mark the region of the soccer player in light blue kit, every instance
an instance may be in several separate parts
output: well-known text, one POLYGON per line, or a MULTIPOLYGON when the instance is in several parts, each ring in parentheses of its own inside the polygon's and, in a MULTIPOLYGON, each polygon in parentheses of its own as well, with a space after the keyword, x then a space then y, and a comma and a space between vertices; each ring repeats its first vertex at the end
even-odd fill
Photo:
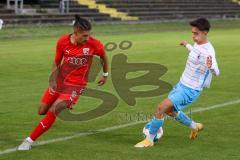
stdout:
POLYGON ((203 124, 195 122, 182 111, 186 106, 192 103, 197 100, 201 93, 204 88, 209 88, 211 83, 212 75, 218 76, 219 72, 218 65, 216 60, 215 51, 211 43, 208 41, 207 36, 211 26, 208 20, 204 18, 200 18, 190 22, 192 29, 192 37, 194 42, 195 42, 194 46, 190 45, 187 41, 182 41, 180 44, 188 49, 190 53, 189 53, 184 72, 183 73, 179 81, 169 94, 167 98, 158 105, 154 114, 154 118, 147 124, 150 125, 149 133, 144 140, 136 144, 135 147, 140 148, 146 147, 150 147, 154 145, 154 139, 160 127, 162 127, 164 123, 164 116, 167 115, 174 117, 176 121, 177 121, 190 128, 191 132, 189 138, 194 140, 197 136, 199 131, 203 129, 203 124))

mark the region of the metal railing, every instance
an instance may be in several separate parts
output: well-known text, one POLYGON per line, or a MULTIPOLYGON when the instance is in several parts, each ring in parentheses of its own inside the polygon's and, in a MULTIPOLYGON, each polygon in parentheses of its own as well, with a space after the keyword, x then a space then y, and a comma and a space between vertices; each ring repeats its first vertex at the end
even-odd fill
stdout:
POLYGON ((15 15, 16 14, 20 14, 22 12, 23 8, 24 0, 7 0, 7 8, 10 9, 11 7, 11 2, 15 3, 14 4, 15 15))
POLYGON ((69 13, 69 0, 60 0, 59 3, 59 9, 60 13, 63 13, 61 14, 65 13, 69 13))

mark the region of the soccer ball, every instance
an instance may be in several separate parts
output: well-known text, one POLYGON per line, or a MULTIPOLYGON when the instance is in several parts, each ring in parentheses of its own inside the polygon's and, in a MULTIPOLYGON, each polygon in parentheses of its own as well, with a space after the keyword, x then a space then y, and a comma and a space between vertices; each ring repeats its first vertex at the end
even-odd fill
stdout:
MULTIPOLYGON (((149 135, 150 127, 151 122, 150 122, 146 124, 143 129, 143 134, 144 138, 148 137, 146 136, 149 135)), ((163 135, 163 131, 162 127, 160 127, 155 137, 154 138, 154 142, 157 142, 163 135)))

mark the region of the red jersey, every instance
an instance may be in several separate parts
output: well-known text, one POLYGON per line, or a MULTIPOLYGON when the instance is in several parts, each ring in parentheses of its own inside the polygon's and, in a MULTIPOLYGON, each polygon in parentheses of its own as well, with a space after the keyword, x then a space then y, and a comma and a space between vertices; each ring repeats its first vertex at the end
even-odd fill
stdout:
POLYGON ((101 57, 105 55, 104 45, 98 40, 91 36, 90 36, 88 41, 85 43, 81 45, 72 44, 70 40, 71 33, 67 35, 64 35, 60 37, 57 43, 56 50, 55 63, 57 64, 61 64, 57 80, 57 82, 62 81, 64 85, 86 86, 88 79, 88 75, 92 60, 93 56, 96 55, 101 57))

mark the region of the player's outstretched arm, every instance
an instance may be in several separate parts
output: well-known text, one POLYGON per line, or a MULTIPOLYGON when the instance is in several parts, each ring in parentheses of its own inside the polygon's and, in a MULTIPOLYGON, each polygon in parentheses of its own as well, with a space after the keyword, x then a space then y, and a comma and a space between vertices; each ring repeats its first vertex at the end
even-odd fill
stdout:
POLYGON ((185 40, 184 40, 180 42, 180 45, 184 46, 184 47, 189 43, 185 40))
POLYGON ((103 73, 99 81, 98 80, 98 85, 101 86, 105 84, 108 76, 108 63, 106 54, 104 54, 104 55, 100 57, 101 61, 101 64, 103 69, 103 73))
POLYGON ((180 42, 180 45, 185 47, 190 51, 192 51, 193 48, 191 44, 190 44, 185 40, 184 40, 180 42))

